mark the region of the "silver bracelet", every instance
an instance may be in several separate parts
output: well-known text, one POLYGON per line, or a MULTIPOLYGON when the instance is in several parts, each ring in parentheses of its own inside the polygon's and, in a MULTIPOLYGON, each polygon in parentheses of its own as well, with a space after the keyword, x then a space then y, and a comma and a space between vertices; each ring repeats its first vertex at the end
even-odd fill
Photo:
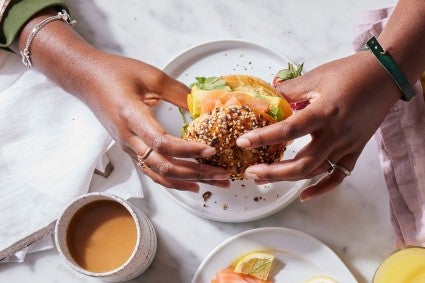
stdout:
POLYGON ((33 66, 30 57, 30 46, 34 38, 39 31, 45 26, 49 23, 56 20, 61 20, 73 27, 75 25, 76 21, 71 19, 69 14, 65 10, 60 11, 57 15, 46 18, 35 27, 33 28, 28 37, 26 43, 25 47, 20 53, 22 57, 22 62, 28 69, 32 67, 33 66))

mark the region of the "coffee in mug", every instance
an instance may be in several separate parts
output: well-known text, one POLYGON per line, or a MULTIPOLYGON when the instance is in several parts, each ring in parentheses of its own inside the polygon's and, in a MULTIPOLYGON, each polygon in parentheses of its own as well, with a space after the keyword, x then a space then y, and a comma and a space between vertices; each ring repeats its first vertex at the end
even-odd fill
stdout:
POLYGON ((156 235, 151 222, 142 212, 132 205, 119 197, 103 193, 91 193, 78 198, 71 203, 63 212, 56 225, 56 244, 60 253, 72 268, 83 274, 100 278, 107 281, 124 281, 135 277, 144 271, 152 262, 156 249, 156 235))

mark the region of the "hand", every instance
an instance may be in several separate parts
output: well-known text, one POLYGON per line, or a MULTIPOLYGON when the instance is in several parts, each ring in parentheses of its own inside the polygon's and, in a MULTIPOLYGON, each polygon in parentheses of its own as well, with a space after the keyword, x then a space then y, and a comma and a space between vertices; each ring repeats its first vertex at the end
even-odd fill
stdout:
POLYGON ((89 85, 85 84, 84 99, 110 134, 135 161, 146 153, 151 147, 153 150, 144 161, 145 166, 140 166, 141 170, 156 182, 168 187, 183 190, 196 191, 200 188, 193 180, 199 181, 205 179, 219 186, 228 186, 230 181, 212 181, 216 180, 228 179, 228 173, 223 169, 176 158, 177 157, 187 158, 206 157, 215 153, 215 149, 203 144, 185 141, 176 137, 169 135, 157 121, 151 107, 157 104, 161 99, 174 104, 179 107, 186 108, 186 99, 189 89, 181 83, 172 79, 157 68, 134 59, 127 58, 97 51, 90 56, 94 61, 91 65, 89 85))
MULTIPOLYGON (((261 164, 252 166, 246 170, 246 177, 255 180, 265 180, 273 182, 283 180, 299 180, 313 177, 326 172, 331 168, 329 161, 352 171, 358 158, 364 147, 386 116, 393 105, 399 98, 400 92, 387 74, 370 52, 365 51, 321 66, 307 73, 301 77, 281 83, 277 88, 289 102, 295 102, 310 100, 310 105, 283 121, 263 128, 252 131, 240 137, 237 142, 239 146, 254 147, 289 141, 308 134, 312 137, 311 142, 301 149, 292 160, 285 160, 271 164, 261 164)), ((341 183, 347 175, 336 167, 314 184, 305 189, 300 195, 300 200, 303 201, 331 190, 341 183)))
MULTIPOLYGON (((91 109, 113 138, 135 161, 152 148, 153 150, 145 160, 141 170, 155 181, 167 187, 192 191, 196 191, 200 188, 195 181, 210 180, 206 182, 219 186, 229 186, 228 173, 223 169, 200 164, 193 162, 175 158, 180 157, 186 158, 207 157, 215 153, 215 149, 203 144, 188 142, 167 134, 160 124, 156 120, 151 108, 161 100, 169 101, 179 107, 186 108, 186 96, 189 91, 186 86, 174 80, 158 69, 140 61, 103 52, 95 48, 82 39, 70 26, 61 21, 53 21, 39 31, 31 44, 31 57, 33 65, 45 74, 60 87, 84 101, 91 109)), ((26 24, 17 40, 11 47, 17 54, 24 48, 29 34, 34 27, 49 16, 56 15, 57 11, 46 9, 35 16, 26 24)))

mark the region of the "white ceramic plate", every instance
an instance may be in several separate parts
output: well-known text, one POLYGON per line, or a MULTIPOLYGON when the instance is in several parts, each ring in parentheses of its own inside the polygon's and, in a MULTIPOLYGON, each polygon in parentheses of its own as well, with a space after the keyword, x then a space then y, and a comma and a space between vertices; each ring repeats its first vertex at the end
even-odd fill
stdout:
MULTIPOLYGON (((308 184, 306 180, 295 182, 279 182, 258 187, 253 181, 234 181, 229 190, 201 184, 201 189, 199 194, 167 189, 168 193, 181 204, 195 214, 213 220, 225 222, 240 222, 249 221, 265 217, 280 210, 292 202, 297 196, 301 188, 308 184), (211 196, 205 203, 202 196, 205 191, 212 192, 211 196)), ((275 73, 288 65, 288 59, 267 48, 248 42, 231 40, 206 43, 187 50, 169 62, 163 70, 171 76, 188 85, 194 81, 196 76, 216 76, 228 74, 245 74, 257 76, 268 82, 272 82, 275 73)), ((156 111, 157 118, 169 133, 180 137, 183 121, 177 107, 164 102, 157 106, 156 111)), ((309 141, 309 136, 294 141, 286 150, 284 158, 292 158, 299 149, 309 141)))
POLYGON ((237 235, 227 240, 214 249, 200 265, 191 283, 209 283, 214 278, 217 271, 230 266, 234 260, 245 254, 254 251, 263 250, 272 251, 276 257, 276 261, 271 271, 271 275, 276 283, 284 282, 299 283, 303 283, 314 276, 323 275, 329 276, 342 283, 353 283, 357 281, 344 264, 332 250, 320 241, 309 235, 296 230, 277 227, 269 227, 250 230, 237 235))

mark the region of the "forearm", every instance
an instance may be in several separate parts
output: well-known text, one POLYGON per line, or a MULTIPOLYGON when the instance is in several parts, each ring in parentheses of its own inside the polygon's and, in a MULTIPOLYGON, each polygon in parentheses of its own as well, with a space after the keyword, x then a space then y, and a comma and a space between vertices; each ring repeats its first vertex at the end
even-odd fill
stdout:
POLYGON ((417 81, 425 70, 425 1, 421 0, 399 0, 388 23, 378 39, 385 50, 392 56, 408 79, 412 84, 417 81))
MULTIPOLYGON (((40 30, 35 36, 30 46, 30 55, 31 61, 34 67, 43 73, 63 89, 86 100, 88 93, 88 87, 92 79, 92 71, 95 55, 99 52, 84 40, 66 23, 60 20, 56 20, 49 23, 40 30)), ((19 51, 24 49, 29 35, 32 29, 49 16, 56 15, 57 12, 49 9, 38 14, 27 23, 17 39, 10 48, 19 55, 19 51)))

